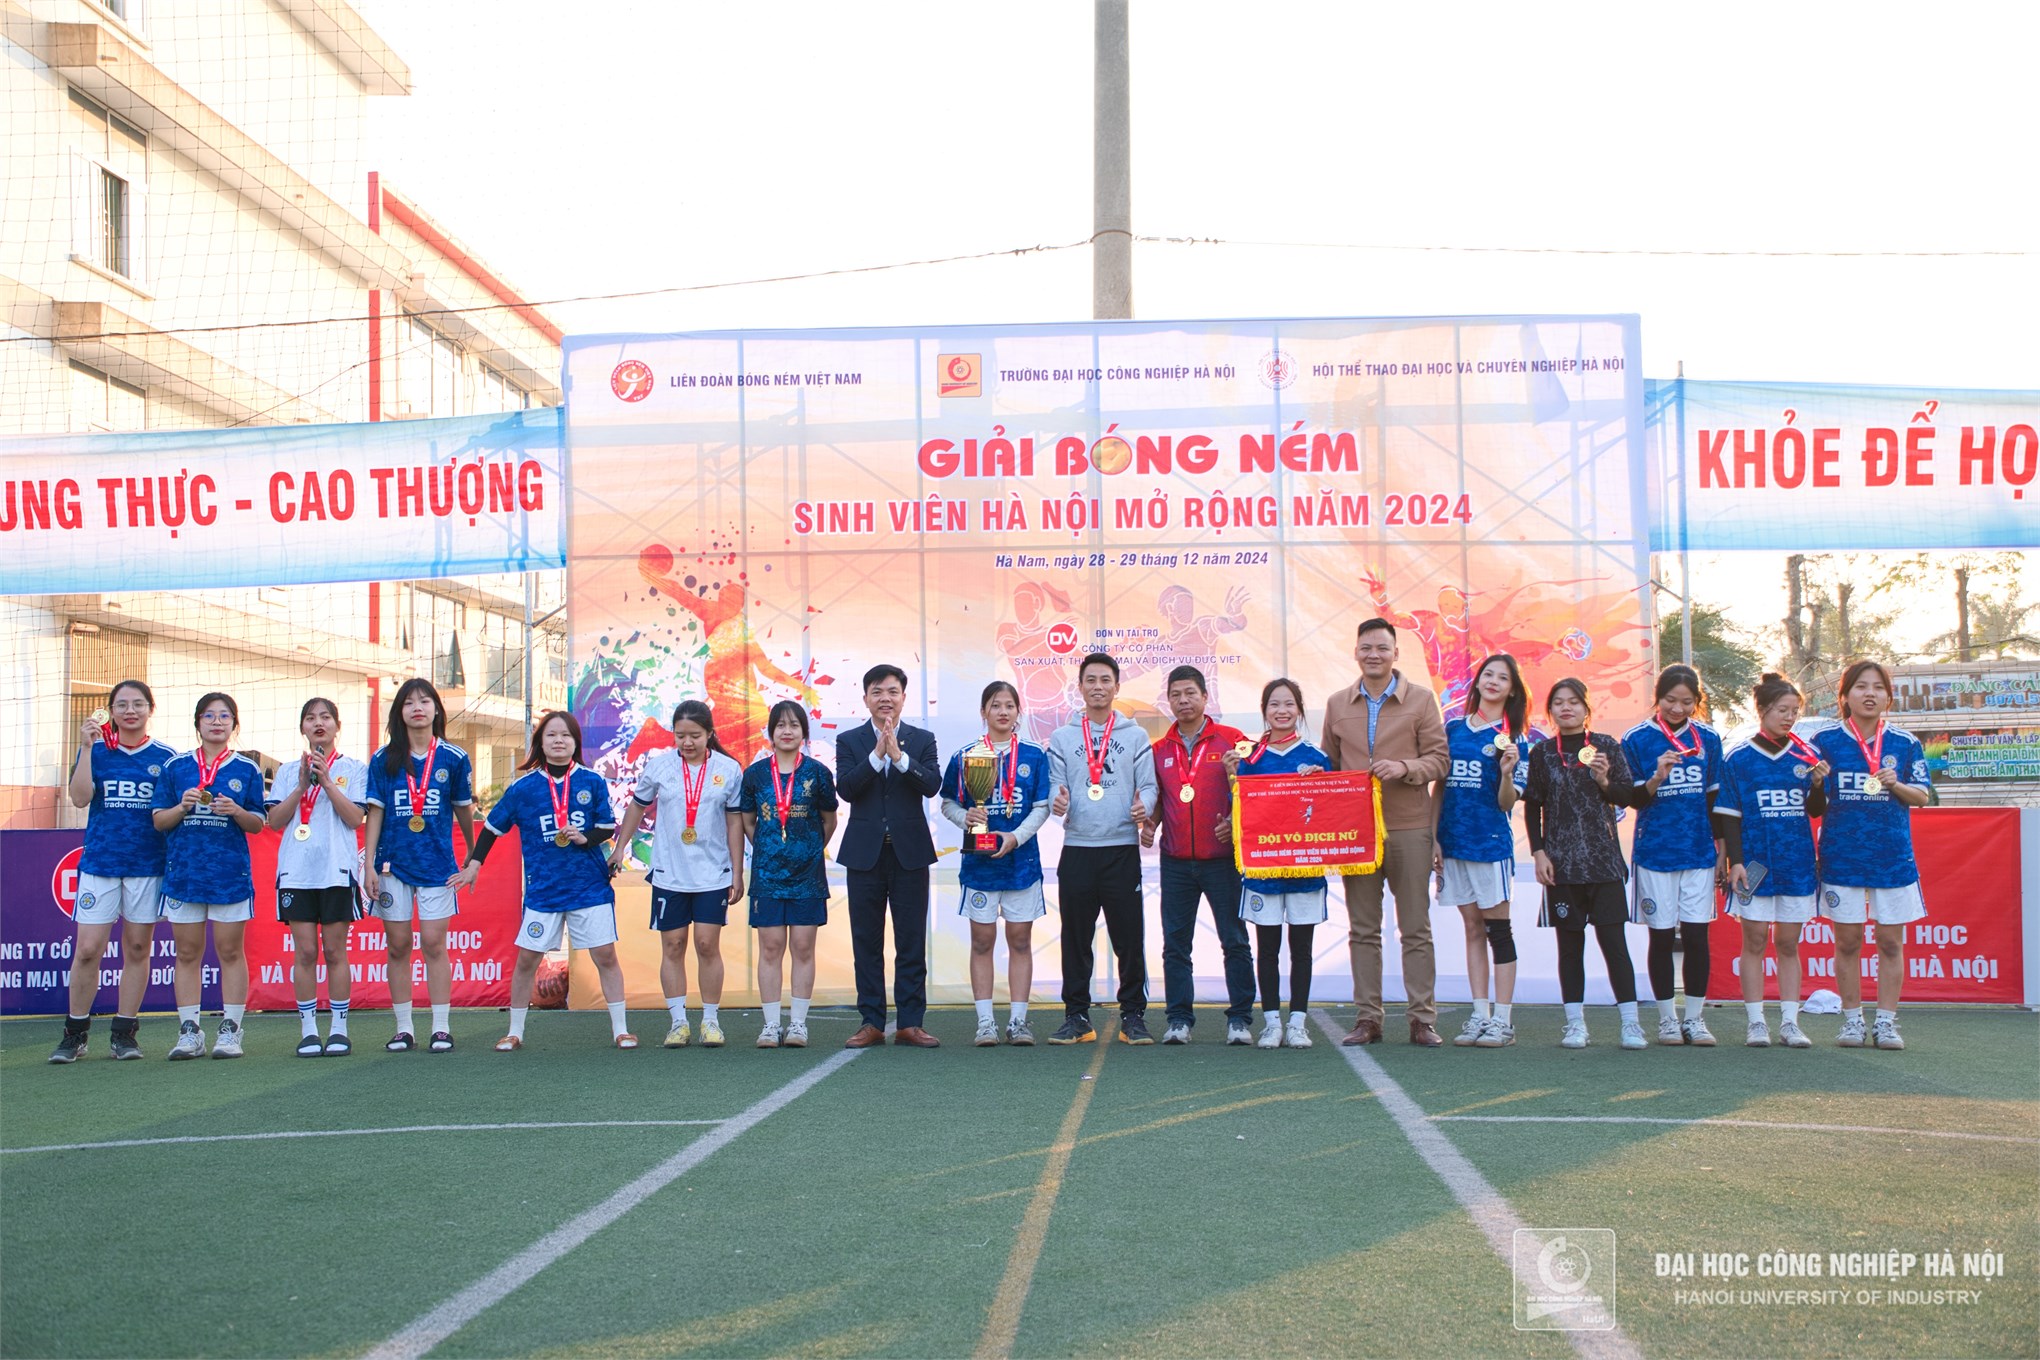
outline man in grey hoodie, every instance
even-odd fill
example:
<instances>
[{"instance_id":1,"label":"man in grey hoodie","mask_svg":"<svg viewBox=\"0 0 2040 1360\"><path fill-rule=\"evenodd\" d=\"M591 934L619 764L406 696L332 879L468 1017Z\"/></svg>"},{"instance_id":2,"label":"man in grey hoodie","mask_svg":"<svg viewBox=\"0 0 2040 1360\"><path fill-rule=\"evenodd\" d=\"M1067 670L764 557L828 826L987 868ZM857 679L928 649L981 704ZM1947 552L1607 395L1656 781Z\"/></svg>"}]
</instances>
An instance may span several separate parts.
<instances>
[{"instance_id":1,"label":"man in grey hoodie","mask_svg":"<svg viewBox=\"0 0 2040 1360\"><path fill-rule=\"evenodd\" d=\"M1105 653L1092 653L1080 664L1079 685L1086 709L1053 733L1048 744L1053 814L1064 819L1064 845L1057 869L1065 1022L1047 1041L1059 1045L1095 1042L1097 1036L1089 1018L1095 927L1102 911L1119 970L1120 1041L1144 1046L1153 1042L1143 1019L1147 1003L1142 888L1139 837L1158 795L1152 750L1138 724L1121 718L1112 707L1120 682L1118 662Z\"/></svg>"}]
</instances>

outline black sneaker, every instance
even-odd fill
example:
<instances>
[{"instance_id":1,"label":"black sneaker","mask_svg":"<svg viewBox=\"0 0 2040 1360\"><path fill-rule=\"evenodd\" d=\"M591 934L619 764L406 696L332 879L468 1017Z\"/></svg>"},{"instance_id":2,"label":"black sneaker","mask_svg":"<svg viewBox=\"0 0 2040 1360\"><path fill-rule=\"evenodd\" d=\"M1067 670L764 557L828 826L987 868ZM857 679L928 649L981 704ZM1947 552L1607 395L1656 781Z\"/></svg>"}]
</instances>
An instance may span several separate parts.
<instances>
[{"instance_id":1,"label":"black sneaker","mask_svg":"<svg viewBox=\"0 0 2040 1360\"><path fill-rule=\"evenodd\" d=\"M117 1060L134 1060L143 1058L144 1054L138 1043L138 1024L133 1022L123 1025L117 1021L111 1033L110 1046L111 1056Z\"/></svg>"},{"instance_id":2,"label":"black sneaker","mask_svg":"<svg viewBox=\"0 0 2040 1360\"><path fill-rule=\"evenodd\" d=\"M1140 1046L1152 1045L1154 1041L1145 1024L1144 1017L1140 1015L1122 1015L1117 1035L1119 1042Z\"/></svg>"},{"instance_id":3,"label":"black sneaker","mask_svg":"<svg viewBox=\"0 0 2040 1360\"><path fill-rule=\"evenodd\" d=\"M318 1057L323 1055L324 1046L319 1036L315 1033L309 1033L302 1036L296 1047L296 1054L301 1057Z\"/></svg>"},{"instance_id":4,"label":"black sneaker","mask_svg":"<svg viewBox=\"0 0 2040 1360\"><path fill-rule=\"evenodd\" d=\"M1068 1016L1063 1023L1048 1039L1049 1044L1062 1046L1096 1042L1096 1032L1088 1018L1083 1016Z\"/></svg>"},{"instance_id":5,"label":"black sneaker","mask_svg":"<svg viewBox=\"0 0 2040 1360\"><path fill-rule=\"evenodd\" d=\"M48 1062L52 1064L69 1064L86 1055L88 1049L89 1029L73 1027L67 1024L58 1044L51 1052Z\"/></svg>"}]
</instances>

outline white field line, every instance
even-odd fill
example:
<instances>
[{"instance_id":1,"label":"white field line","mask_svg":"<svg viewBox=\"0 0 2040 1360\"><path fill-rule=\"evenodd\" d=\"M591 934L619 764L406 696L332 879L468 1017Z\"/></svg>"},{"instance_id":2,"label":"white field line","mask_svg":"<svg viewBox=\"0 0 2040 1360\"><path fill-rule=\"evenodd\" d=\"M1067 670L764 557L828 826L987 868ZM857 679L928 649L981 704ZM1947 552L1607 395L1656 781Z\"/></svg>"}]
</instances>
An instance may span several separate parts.
<instances>
[{"instance_id":1,"label":"white field line","mask_svg":"<svg viewBox=\"0 0 2040 1360\"><path fill-rule=\"evenodd\" d=\"M10 1148L0 1148L0 1155L7 1155L230 1142L448 1132L452 1133L592 1128L713 1126L724 1122L719 1120L631 1120L627 1121L569 1121L473 1124L442 1124L326 1130L291 1130L235 1134L172 1136Z\"/></svg>"},{"instance_id":2,"label":"white field line","mask_svg":"<svg viewBox=\"0 0 2040 1360\"><path fill-rule=\"evenodd\" d=\"M706 1133L596 1205L564 1223L492 1271L423 1314L368 1352L369 1360L416 1360L610 1224L790 1103L859 1056L865 1050L842 1050Z\"/></svg>"},{"instance_id":3,"label":"white field line","mask_svg":"<svg viewBox=\"0 0 2040 1360\"><path fill-rule=\"evenodd\" d=\"M1624 1116L1500 1116L1439 1115L1428 1117L1434 1122L1462 1122L1516 1124L1569 1124L1687 1126L1711 1126L1788 1131L1881 1135L2034 1145L2040 1145L2040 1138L1959 1131L1942 1131L1836 1124L1784 1122L1714 1117L1683 1118Z\"/></svg>"},{"instance_id":4,"label":"white field line","mask_svg":"<svg viewBox=\"0 0 2040 1360\"><path fill-rule=\"evenodd\" d=\"M1392 1117L1414 1149L1468 1213L1497 1256L1513 1270L1513 1233L1528 1227L1509 1203L1364 1048L1340 1046L1342 1035L1322 1009L1311 1012L1316 1025ZM1604 1331L1569 1331L1562 1333L1583 1360L1638 1360L1641 1352L1619 1327Z\"/></svg>"}]
</instances>

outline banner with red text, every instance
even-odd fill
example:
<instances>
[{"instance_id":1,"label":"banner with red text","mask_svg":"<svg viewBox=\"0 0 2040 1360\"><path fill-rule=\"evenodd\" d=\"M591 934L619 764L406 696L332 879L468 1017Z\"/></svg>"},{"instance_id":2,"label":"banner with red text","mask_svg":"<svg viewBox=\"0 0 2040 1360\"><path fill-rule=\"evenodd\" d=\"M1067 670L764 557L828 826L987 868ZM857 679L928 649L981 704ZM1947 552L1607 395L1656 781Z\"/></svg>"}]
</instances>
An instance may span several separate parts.
<instances>
[{"instance_id":1,"label":"banner with red text","mask_svg":"<svg viewBox=\"0 0 2040 1360\"><path fill-rule=\"evenodd\" d=\"M1386 844L1378 788L1371 775L1361 771L1342 771L1313 775L1266 775L1235 781L1232 818L1236 868L1244 875L1259 877L1300 877L1324 872L1371 873L1379 868Z\"/></svg>"},{"instance_id":2,"label":"banner with red text","mask_svg":"<svg viewBox=\"0 0 2040 1360\"><path fill-rule=\"evenodd\" d=\"M1875 548L2034 547L2040 542L2040 390L1976 390L1836 385L1714 382L1679 379L1647 381L1646 398L1653 476L1651 547L1658 552L1748 549L1810 551Z\"/></svg>"},{"instance_id":3,"label":"banner with red text","mask_svg":"<svg viewBox=\"0 0 2040 1360\"><path fill-rule=\"evenodd\" d=\"M0 438L0 581L11 594L113 592L402 579L557 568L564 565L564 508L558 410L537 409L497 415L406 422Z\"/></svg>"}]
</instances>

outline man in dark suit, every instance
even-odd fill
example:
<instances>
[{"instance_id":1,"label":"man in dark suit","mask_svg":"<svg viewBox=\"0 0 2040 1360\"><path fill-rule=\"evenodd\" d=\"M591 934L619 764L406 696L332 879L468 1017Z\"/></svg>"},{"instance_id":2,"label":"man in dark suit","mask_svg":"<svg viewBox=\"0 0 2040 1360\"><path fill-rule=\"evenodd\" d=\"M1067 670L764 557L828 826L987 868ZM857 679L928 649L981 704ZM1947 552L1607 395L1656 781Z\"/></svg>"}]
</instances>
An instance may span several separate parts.
<instances>
[{"instance_id":1,"label":"man in dark suit","mask_svg":"<svg viewBox=\"0 0 2040 1360\"><path fill-rule=\"evenodd\" d=\"M936 853L925 814L924 801L940 791L941 771L934 734L901 722L908 678L899 667L883 663L866 672L862 682L870 722L839 735L836 745L836 789L851 813L836 856L845 869L858 1004L863 1023L845 1045L856 1049L883 1043L887 1009L884 982L884 928L888 904L893 914L894 998L897 1009L896 1045L938 1047L940 1041L923 1028L926 1006L926 940L930 875Z\"/></svg>"}]
</instances>

